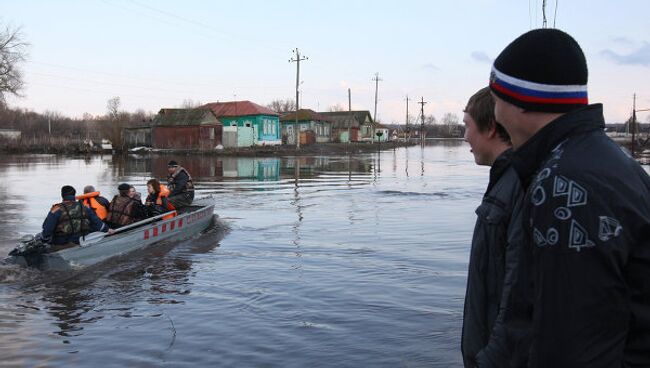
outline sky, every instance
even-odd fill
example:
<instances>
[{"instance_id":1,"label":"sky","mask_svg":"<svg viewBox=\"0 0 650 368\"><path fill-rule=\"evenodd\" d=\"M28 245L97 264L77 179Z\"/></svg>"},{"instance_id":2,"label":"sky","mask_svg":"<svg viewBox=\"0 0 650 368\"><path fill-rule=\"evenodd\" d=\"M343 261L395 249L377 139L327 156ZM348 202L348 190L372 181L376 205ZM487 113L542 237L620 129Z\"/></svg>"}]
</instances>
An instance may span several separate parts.
<instances>
[{"instance_id":1,"label":"sky","mask_svg":"<svg viewBox=\"0 0 650 368\"><path fill-rule=\"evenodd\" d=\"M448 112L460 117L468 97L487 84L492 61L507 44L526 31L543 26L542 0L438 0L364 1L358 0L300 1L98 0L20 1L0 0L0 23L22 28L26 41L30 43L28 61L22 65L26 83L22 97L8 97L8 105L42 112L51 111L74 117L105 114L108 99L119 96L122 109L133 112L138 109L155 112L164 107L181 107L186 100L203 103L246 99L265 106L274 99L295 99L296 63L290 63L295 47L309 59L300 63L301 107L324 112L336 104L347 109L349 87L353 109L374 111L375 73L379 73L377 119L384 123L405 122L407 95L411 122L417 118L420 107L417 101L425 100L424 113L440 120ZM607 123L624 122L631 115L633 94L637 94L637 109L650 108L650 1L546 0L547 25L569 32L581 45L589 63L589 101L603 103ZM639 112L639 120L648 121L650 112Z\"/></svg>"}]
</instances>

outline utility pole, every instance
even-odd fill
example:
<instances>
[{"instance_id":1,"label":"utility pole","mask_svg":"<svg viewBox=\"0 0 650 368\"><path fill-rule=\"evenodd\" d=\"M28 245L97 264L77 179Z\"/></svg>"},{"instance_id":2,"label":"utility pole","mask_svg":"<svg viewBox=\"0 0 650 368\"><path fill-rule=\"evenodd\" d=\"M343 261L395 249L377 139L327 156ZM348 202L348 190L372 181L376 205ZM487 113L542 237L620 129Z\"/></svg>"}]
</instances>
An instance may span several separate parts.
<instances>
[{"instance_id":1,"label":"utility pole","mask_svg":"<svg viewBox=\"0 0 650 368\"><path fill-rule=\"evenodd\" d=\"M546 8L546 0L544 0L542 1L542 5L543 23L543 27L541 28L547 28Z\"/></svg>"},{"instance_id":2,"label":"utility pole","mask_svg":"<svg viewBox=\"0 0 650 368\"><path fill-rule=\"evenodd\" d=\"M378 91L378 82L383 80L379 77L379 73L377 72L372 80L375 81L376 86L375 91L374 115L373 118L374 121L372 126L371 137L371 142L375 141L374 140L375 129L375 124L377 120L376 116L377 112Z\"/></svg>"},{"instance_id":3,"label":"utility pole","mask_svg":"<svg viewBox=\"0 0 650 368\"><path fill-rule=\"evenodd\" d=\"M425 119L423 107L427 102L424 101L422 96L421 101L422 102L418 102L421 106L421 114L420 112L421 118L421 122L420 135L421 145L424 145L425 141L424 132L424 127Z\"/></svg>"},{"instance_id":4,"label":"utility pole","mask_svg":"<svg viewBox=\"0 0 650 368\"><path fill-rule=\"evenodd\" d=\"M347 144L349 148L349 146L351 141L351 135L350 137L351 131L352 118L351 101L351 90L352 89L348 88L348 110L349 114L347 128L348 132L348 140Z\"/></svg>"},{"instance_id":5,"label":"utility pole","mask_svg":"<svg viewBox=\"0 0 650 368\"><path fill-rule=\"evenodd\" d=\"M636 120L636 94L634 94L633 97L633 111L631 124L632 134L632 142L631 149L632 157L636 156L635 155L635 140Z\"/></svg>"},{"instance_id":6,"label":"utility pole","mask_svg":"<svg viewBox=\"0 0 650 368\"><path fill-rule=\"evenodd\" d=\"M405 142L407 139L407 135L408 135L410 139L409 119L409 98L407 94L406 97L406 116L405 123L406 121L405 136Z\"/></svg>"},{"instance_id":7,"label":"utility pole","mask_svg":"<svg viewBox=\"0 0 650 368\"><path fill-rule=\"evenodd\" d=\"M296 103L295 118L296 140L296 148L299 149L300 147L300 130L298 124L298 111L299 101L300 69L300 61L308 60L308 57L301 56L298 48L296 48L292 51L296 54L295 58L291 58L288 62L296 62L297 66L296 83Z\"/></svg>"},{"instance_id":8,"label":"utility pole","mask_svg":"<svg viewBox=\"0 0 650 368\"><path fill-rule=\"evenodd\" d=\"M635 135L636 131L636 112L646 111L650 111L650 109L636 109L636 94L634 94L633 97L633 112L630 124L628 124L628 128L632 130L632 142L631 149L632 157L636 156L635 155L636 145L636 139Z\"/></svg>"}]
</instances>

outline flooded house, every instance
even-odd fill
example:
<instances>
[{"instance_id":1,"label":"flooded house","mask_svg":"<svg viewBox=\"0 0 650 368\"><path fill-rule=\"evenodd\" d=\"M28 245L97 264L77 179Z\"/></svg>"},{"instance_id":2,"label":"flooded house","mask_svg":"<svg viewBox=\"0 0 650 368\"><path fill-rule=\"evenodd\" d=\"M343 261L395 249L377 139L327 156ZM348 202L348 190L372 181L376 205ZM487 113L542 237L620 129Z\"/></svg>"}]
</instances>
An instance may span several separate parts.
<instances>
[{"instance_id":1,"label":"flooded house","mask_svg":"<svg viewBox=\"0 0 650 368\"><path fill-rule=\"evenodd\" d=\"M301 145L316 143L323 143L331 141L332 127L332 119L316 112L310 109L301 109L295 112L286 113L280 117L280 121L282 133L282 140L284 144L292 145L296 144L296 131L299 131L300 141Z\"/></svg>"},{"instance_id":2,"label":"flooded house","mask_svg":"<svg viewBox=\"0 0 650 368\"><path fill-rule=\"evenodd\" d=\"M279 114L268 108L249 101L231 101L227 102L218 102L205 104L202 107L210 110L215 117L223 124L223 144L225 148L238 147L248 147L258 145L279 145L282 143L280 133Z\"/></svg>"},{"instance_id":3,"label":"flooded house","mask_svg":"<svg viewBox=\"0 0 650 368\"><path fill-rule=\"evenodd\" d=\"M162 108L152 122L144 123L124 129L124 137L127 147L146 146L161 149L191 149L208 150L213 149L222 143L222 124L209 109L201 108L192 108L188 109L178 108Z\"/></svg>"},{"instance_id":4,"label":"flooded house","mask_svg":"<svg viewBox=\"0 0 650 368\"><path fill-rule=\"evenodd\" d=\"M371 141L372 125L374 122L368 110L358 110L356 111L319 112L319 114L331 119L332 123L332 141L344 143L349 141L352 142L357 142L365 140Z\"/></svg>"}]
</instances>

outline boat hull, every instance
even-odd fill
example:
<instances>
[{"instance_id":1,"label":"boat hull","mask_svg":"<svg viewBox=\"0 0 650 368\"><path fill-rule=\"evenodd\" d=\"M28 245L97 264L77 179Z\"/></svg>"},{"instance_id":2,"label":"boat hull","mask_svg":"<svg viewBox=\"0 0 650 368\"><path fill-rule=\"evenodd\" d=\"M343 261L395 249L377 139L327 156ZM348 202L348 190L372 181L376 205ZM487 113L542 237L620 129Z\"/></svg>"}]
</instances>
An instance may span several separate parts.
<instances>
[{"instance_id":1,"label":"boat hull","mask_svg":"<svg viewBox=\"0 0 650 368\"><path fill-rule=\"evenodd\" d=\"M198 208L190 212L183 213L173 218L159 221L144 225L125 232L107 236L102 239L87 245L74 247L51 253L42 254L36 259L29 259L21 256L9 257L8 262L24 265L34 265L44 269L56 269L81 268L93 265L115 257L121 256L166 240L178 240L191 237L201 232L210 226L214 220L214 204L202 205L198 204L193 206Z\"/></svg>"}]
</instances>

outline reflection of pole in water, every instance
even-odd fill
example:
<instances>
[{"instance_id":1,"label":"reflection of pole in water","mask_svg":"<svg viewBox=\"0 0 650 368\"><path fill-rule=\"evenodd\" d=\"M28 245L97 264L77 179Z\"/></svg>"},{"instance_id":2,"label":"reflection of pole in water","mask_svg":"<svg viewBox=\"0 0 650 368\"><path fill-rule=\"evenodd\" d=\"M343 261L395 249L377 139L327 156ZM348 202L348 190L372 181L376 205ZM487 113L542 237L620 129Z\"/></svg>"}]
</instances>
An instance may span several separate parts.
<instances>
[{"instance_id":1,"label":"reflection of pole in water","mask_svg":"<svg viewBox=\"0 0 650 368\"><path fill-rule=\"evenodd\" d=\"M351 186L351 153L348 152L348 185Z\"/></svg>"},{"instance_id":2,"label":"reflection of pole in water","mask_svg":"<svg viewBox=\"0 0 650 368\"><path fill-rule=\"evenodd\" d=\"M421 176L424 176L424 145L422 145L421 148Z\"/></svg>"},{"instance_id":3,"label":"reflection of pole in water","mask_svg":"<svg viewBox=\"0 0 650 368\"><path fill-rule=\"evenodd\" d=\"M300 226L303 219L302 207L300 203L299 189L300 169L300 162L298 156L295 159L294 187L294 199L292 203L296 208L297 220L292 227L292 231L294 235L294 238L292 242L296 248L295 254L297 257L301 257L300 246ZM301 268L298 264L293 268Z\"/></svg>"},{"instance_id":4,"label":"reflection of pole in water","mask_svg":"<svg viewBox=\"0 0 650 368\"><path fill-rule=\"evenodd\" d=\"M381 152L379 151L377 155L377 163L378 171L380 174L381 170Z\"/></svg>"},{"instance_id":5,"label":"reflection of pole in water","mask_svg":"<svg viewBox=\"0 0 650 368\"><path fill-rule=\"evenodd\" d=\"M409 175L408 170L409 168L409 154L410 150L409 147L406 147L405 150L405 174L408 179Z\"/></svg>"},{"instance_id":6,"label":"reflection of pole in water","mask_svg":"<svg viewBox=\"0 0 650 368\"><path fill-rule=\"evenodd\" d=\"M397 165L396 161L397 161L396 151L394 148L393 153L393 173L395 174L397 170Z\"/></svg>"}]
</instances>

